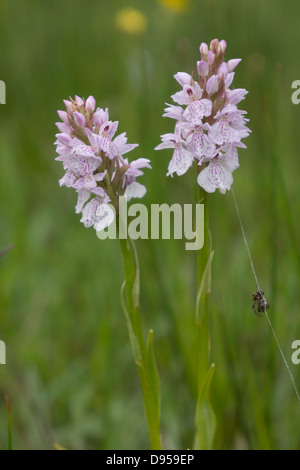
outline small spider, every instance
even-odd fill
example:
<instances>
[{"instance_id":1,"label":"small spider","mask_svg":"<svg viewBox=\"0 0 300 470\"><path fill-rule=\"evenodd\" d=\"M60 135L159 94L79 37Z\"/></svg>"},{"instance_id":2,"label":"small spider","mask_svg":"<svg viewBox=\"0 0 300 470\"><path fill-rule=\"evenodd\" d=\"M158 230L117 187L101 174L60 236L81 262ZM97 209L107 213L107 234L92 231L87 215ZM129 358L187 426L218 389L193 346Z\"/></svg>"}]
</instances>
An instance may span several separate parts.
<instances>
[{"instance_id":1,"label":"small spider","mask_svg":"<svg viewBox=\"0 0 300 470\"><path fill-rule=\"evenodd\" d=\"M270 306L268 300L266 300L264 296L264 292L260 289L257 290L257 291L253 293L253 299L254 303L252 306L254 313L259 317L263 317L262 313L266 312L266 311Z\"/></svg>"}]
</instances>

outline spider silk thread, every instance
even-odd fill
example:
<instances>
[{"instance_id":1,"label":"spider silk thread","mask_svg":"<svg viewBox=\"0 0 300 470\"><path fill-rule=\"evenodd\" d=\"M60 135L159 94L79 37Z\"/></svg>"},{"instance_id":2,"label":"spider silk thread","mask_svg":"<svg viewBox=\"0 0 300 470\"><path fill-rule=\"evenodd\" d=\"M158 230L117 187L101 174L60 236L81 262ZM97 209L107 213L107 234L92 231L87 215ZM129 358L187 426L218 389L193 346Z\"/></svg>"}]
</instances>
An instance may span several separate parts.
<instances>
[{"instance_id":1,"label":"spider silk thread","mask_svg":"<svg viewBox=\"0 0 300 470\"><path fill-rule=\"evenodd\" d=\"M297 385L289 365L284 354L270 319L267 310L267 302L264 296L264 303L265 305L264 312L276 342L281 355L290 377L292 383L296 393L298 399L300 402L300 396ZM244 242L246 247L252 271L254 276L257 289L261 289L260 288L258 280L250 250L246 236L240 213L239 209L233 188L231 188L231 192L233 197L234 203L238 218L242 233Z\"/></svg>"}]
</instances>

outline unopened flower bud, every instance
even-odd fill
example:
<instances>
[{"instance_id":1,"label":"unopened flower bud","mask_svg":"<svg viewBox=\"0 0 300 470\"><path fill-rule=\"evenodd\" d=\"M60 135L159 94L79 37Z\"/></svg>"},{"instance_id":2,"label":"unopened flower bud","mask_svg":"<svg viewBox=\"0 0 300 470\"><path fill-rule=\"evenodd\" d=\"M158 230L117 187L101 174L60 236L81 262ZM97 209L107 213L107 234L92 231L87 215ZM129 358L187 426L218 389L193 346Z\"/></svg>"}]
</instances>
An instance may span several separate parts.
<instances>
[{"instance_id":1,"label":"unopened flower bud","mask_svg":"<svg viewBox=\"0 0 300 470\"><path fill-rule=\"evenodd\" d=\"M227 46L227 44L225 40L221 40L219 43L219 47L220 47L223 54L225 53Z\"/></svg>"},{"instance_id":2,"label":"unopened flower bud","mask_svg":"<svg viewBox=\"0 0 300 470\"><path fill-rule=\"evenodd\" d=\"M241 61L243 59L232 59L230 60L229 60L227 64L228 66L228 71L231 72L234 70Z\"/></svg>"},{"instance_id":3,"label":"unopened flower bud","mask_svg":"<svg viewBox=\"0 0 300 470\"><path fill-rule=\"evenodd\" d=\"M206 61L204 60L200 60L202 61L198 61L197 64L198 73L200 77L206 77L208 75L209 71L209 67Z\"/></svg>"},{"instance_id":4,"label":"unopened flower bud","mask_svg":"<svg viewBox=\"0 0 300 470\"><path fill-rule=\"evenodd\" d=\"M215 39L211 41L210 45L210 49L215 55L218 52L219 40L217 39Z\"/></svg>"},{"instance_id":5,"label":"unopened flower bud","mask_svg":"<svg viewBox=\"0 0 300 470\"><path fill-rule=\"evenodd\" d=\"M63 133L71 134L71 130L67 124L59 122L55 123L55 124L60 132Z\"/></svg>"},{"instance_id":6,"label":"unopened flower bud","mask_svg":"<svg viewBox=\"0 0 300 470\"><path fill-rule=\"evenodd\" d=\"M85 106L86 111L92 113L94 112L96 104L95 98L93 96L89 96L86 101Z\"/></svg>"},{"instance_id":7,"label":"unopened flower bud","mask_svg":"<svg viewBox=\"0 0 300 470\"><path fill-rule=\"evenodd\" d=\"M57 111L57 112L60 118L64 123L68 125L70 121L69 120L69 115L66 111L62 111L61 110Z\"/></svg>"},{"instance_id":8,"label":"unopened flower bud","mask_svg":"<svg viewBox=\"0 0 300 470\"><path fill-rule=\"evenodd\" d=\"M221 78L223 77L225 80L228 74L228 68L227 64L223 62L219 67L218 70L218 77Z\"/></svg>"},{"instance_id":9,"label":"unopened flower bud","mask_svg":"<svg viewBox=\"0 0 300 470\"><path fill-rule=\"evenodd\" d=\"M212 51L208 51L207 60L207 61L210 66L213 65L215 59L215 55Z\"/></svg>"},{"instance_id":10,"label":"unopened flower bud","mask_svg":"<svg viewBox=\"0 0 300 470\"><path fill-rule=\"evenodd\" d=\"M68 113L71 114L73 113L74 109L74 107L71 101L67 100L63 100L64 103Z\"/></svg>"},{"instance_id":11,"label":"unopened flower bud","mask_svg":"<svg viewBox=\"0 0 300 470\"><path fill-rule=\"evenodd\" d=\"M57 139L61 142L66 145L70 145L69 144L71 140L71 138L69 134L63 133L59 133L61 134L56 134Z\"/></svg>"},{"instance_id":12,"label":"unopened flower bud","mask_svg":"<svg viewBox=\"0 0 300 470\"><path fill-rule=\"evenodd\" d=\"M212 95L218 91L219 87L219 81L217 76L215 74L208 79L206 86L206 90L209 96Z\"/></svg>"},{"instance_id":13,"label":"unopened flower bud","mask_svg":"<svg viewBox=\"0 0 300 470\"><path fill-rule=\"evenodd\" d=\"M201 43L200 47L200 51L201 57L202 59L207 57L208 51L208 45L205 43Z\"/></svg>"},{"instance_id":14,"label":"unopened flower bud","mask_svg":"<svg viewBox=\"0 0 300 470\"><path fill-rule=\"evenodd\" d=\"M86 123L86 121L84 115L80 113L76 112L74 112L73 115L75 123L78 127L84 128Z\"/></svg>"},{"instance_id":15,"label":"unopened flower bud","mask_svg":"<svg viewBox=\"0 0 300 470\"><path fill-rule=\"evenodd\" d=\"M75 94L75 99L76 103L79 108L84 106L84 100L78 96L76 95Z\"/></svg>"}]
</instances>

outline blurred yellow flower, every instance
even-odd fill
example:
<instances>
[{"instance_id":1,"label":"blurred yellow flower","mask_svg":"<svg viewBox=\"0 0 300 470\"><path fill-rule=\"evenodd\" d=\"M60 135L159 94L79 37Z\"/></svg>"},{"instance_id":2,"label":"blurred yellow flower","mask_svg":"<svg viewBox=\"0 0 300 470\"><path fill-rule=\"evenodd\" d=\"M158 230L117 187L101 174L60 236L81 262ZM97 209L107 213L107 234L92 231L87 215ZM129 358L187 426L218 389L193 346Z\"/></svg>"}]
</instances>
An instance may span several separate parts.
<instances>
[{"instance_id":1,"label":"blurred yellow flower","mask_svg":"<svg viewBox=\"0 0 300 470\"><path fill-rule=\"evenodd\" d=\"M147 26L147 20L144 14L140 11L135 9L129 8L125 8L118 11L116 15L115 20L116 27L120 30L130 34L137 34L135 35L142 34L146 30Z\"/></svg>"},{"instance_id":2,"label":"blurred yellow flower","mask_svg":"<svg viewBox=\"0 0 300 470\"><path fill-rule=\"evenodd\" d=\"M54 443L53 447L54 447L55 450L67 450L59 444L58 443Z\"/></svg>"},{"instance_id":3,"label":"blurred yellow flower","mask_svg":"<svg viewBox=\"0 0 300 470\"><path fill-rule=\"evenodd\" d=\"M158 0L161 5L168 9L179 13L185 11L188 7L190 3L190 0Z\"/></svg>"}]
</instances>

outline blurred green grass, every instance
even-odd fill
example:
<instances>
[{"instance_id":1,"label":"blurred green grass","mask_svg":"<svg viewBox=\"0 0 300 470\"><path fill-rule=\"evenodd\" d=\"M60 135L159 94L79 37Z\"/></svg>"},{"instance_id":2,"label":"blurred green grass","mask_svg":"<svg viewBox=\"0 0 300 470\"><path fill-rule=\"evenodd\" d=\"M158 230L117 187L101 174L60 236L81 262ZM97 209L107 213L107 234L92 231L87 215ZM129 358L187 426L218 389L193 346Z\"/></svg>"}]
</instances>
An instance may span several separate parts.
<instances>
[{"instance_id":1,"label":"blurred green grass","mask_svg":"<svg viewBox=\"0 0 300 470\"><path fill-rule=\"evenodd\" d=\"M250 90L242 109L248 110L252 132L247 144L249 149L240 151L240 168L235 174L235 190L260 282L270 300L270 315L286 355L290 359L292 341L300 337L299 306L299 123L300 108L291 103L291 83L298 78L299 3L250 0L191 0L189 9L179 14L166 10L156 1L74 1L0 0L0 77L7 85L7 104L0 107L0 248L15 242L15 248L0 260L0 338L7 344L7 366L0 366L0 449L7 446L5 395L11 400L14 447L20 449L49 449L56 442L69 449L127 449L147 448L148 441L137 374L132 359L118 293L123 279L118 241L99 241L92 229L86 230L74 213L75 194L57 183L63 171L55 159L54 139L57 108L62 110L62 100L75 94L86 97L92 93L101 107L109 106L111 118L120 121L119 131L127 131L129 141L141 143L130 158L149 157L153 168L142 178L148 189L145 203L192 202L196 196L195 179L192 171L180 178L166 179L165 174L171 152L153 152L161 134L171 131L173 123L161 117L164 104L178 88L172 76L178 71L192 72L198 59L198 45L215 37L227 39L227 58L242 57L234 85ZM300 449L299 404L267 324L253 315L251 304L255 285L230 194L211 196L211 224L214 251L212 294L212 359L217 365L211 393L219 424L214 446L219 449ZM154 329L156 352L162 384L162 433L165 448L191 448L194 430L195 380L193 373L193 347L196 261L193 253L185 252L183 241L141 241L137 243L141 266L142 310L145 326ZM148 28L141 36L131 36L115 29L115 17L117 10L128 6L139 8L147 18ZM300 387L300 369L291 365L296 380Z\"/></svg>"}]
</instances>

